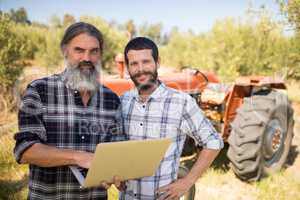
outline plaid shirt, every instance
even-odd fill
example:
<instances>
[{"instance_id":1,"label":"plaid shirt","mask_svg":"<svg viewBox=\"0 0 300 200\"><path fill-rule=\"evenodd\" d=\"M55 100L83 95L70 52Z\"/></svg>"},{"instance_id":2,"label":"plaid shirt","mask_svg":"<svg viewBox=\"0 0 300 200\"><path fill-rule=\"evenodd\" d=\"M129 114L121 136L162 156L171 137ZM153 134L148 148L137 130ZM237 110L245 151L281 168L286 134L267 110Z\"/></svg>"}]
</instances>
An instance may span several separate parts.
<instances>
[{"instance_id":1,"label":"plaid shirt","mask_svg":"<svg viewBox=\"0 0 300 200\"><path fill-rule=\"evenodd\" d=\"M125 133L129 135L129 139L134 140L138 140L154 138L172 138L172 142L164 157L154 175L150 177L146 177L139 179L127 181L127 187L126 191L120 194L120 199L133 200L153 200L159 198L155 192L158 188L167 185L177 179L177 174L179 166L179 161L186 135L190 136L195 140L197 144L209 149L221 149L223 146L223 142L211 124L204 116L202 112L193 98L187 94L167 87L162 82L159 87L151 94L147 102L144 103L140 102L137 90L135 89L126 93L121 97L122 111L122 116L124 121Z\"/></svg>"},{"instance_id":2,"label":"plaid shirt","mask_svg":"<svg viewBox=\"0 0 300 200\"><path fill-rule=\"evenodd\" d=\"M121 114L120 109L120 101L117 95L107 88L99 85L99 90L95 92L89 101L86 107L83 104L79 92L67 88L64 81L63 73L34 81L28 86L22 101L19 113L19 131L15 136L16 144L14 152L17 162L19 162L24 151L36 143L41 143L60 148L94 152L97 143L116 141L125 139L125 134L119 134L122 130ZM57 167L41 167L30 164L29 192L28 199L52 199L107 199L107 191L101 188L81 189L78 181L67 166Z\"/></svg>"}]
</instances>

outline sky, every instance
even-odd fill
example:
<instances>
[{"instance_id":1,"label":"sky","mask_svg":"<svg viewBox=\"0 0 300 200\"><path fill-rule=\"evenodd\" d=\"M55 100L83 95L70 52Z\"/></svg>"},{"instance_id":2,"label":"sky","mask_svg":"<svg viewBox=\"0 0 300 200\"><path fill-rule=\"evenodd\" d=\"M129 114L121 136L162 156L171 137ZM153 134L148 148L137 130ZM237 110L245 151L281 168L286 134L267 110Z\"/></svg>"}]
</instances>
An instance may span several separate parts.
<instances>
[{"instance_id":1,"label":"sky","mask_svg":"<svg viewBox=\"0 0 300 200\"><path fill-rule=\"evenodd\" d=\"M197 33L210 31L216 20L220 20L226 17L243 17L250 3L252 6L253 10L258 10L263 4L275 17L280 15L279 7L274 0L146 0L148 1L140 0L0 0L0 10L7 11L24 7L28 13L29 20L48 23L52 15L61 17L66 13L73 15L78 20L80 16L84 15L95 16L99 16L108 21L114 20L118 23L124 23L130 19L134 20L135 24L140 25L144 23L162 23L165 31L170 31L172 27L176 26L181 31L186 31L191 30Z\"/></svg>"}]
</instances>

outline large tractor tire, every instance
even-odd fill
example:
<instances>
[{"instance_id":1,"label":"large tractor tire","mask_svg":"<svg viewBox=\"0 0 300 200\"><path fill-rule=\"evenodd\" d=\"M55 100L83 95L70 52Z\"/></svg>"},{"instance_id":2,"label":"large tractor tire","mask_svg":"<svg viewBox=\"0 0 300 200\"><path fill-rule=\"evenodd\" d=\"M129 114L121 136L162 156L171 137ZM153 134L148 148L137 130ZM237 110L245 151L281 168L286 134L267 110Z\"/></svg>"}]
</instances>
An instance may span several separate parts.
<instances>
[{"instance_id":1,"label":"large tractor tire","mask_svg":"<svg viewBox=\"0 0 300 200\"><path fill-rule=\"evenodd\" d=\"M232 129L231 133L228 139L229 147L227 155L231 162L231 167L237 177L245 181L256 181L263 177L274 173L282 168L285 162L289 152L293 135L293 128L294 124L293 115L293 111L286 95L279 91L270 90L266 91L260 91L250 97L244 99L244 102L238 110L235 118L231 125Z\"/></svg>"},{"instance_id":2,"label":"large tractor tire","mask_svg":"<svg viewBox=\"0 0 300 200\"><path fill-rule=\"evenodd\" d=\"M180 200L194 200L195 194L195 185L193 185L190 189L185 195L180 198ZM180 164L178 175L178 179L185 177L188 174L189 170L187 168L181 165Z\"/></svg>"}]
</instances>

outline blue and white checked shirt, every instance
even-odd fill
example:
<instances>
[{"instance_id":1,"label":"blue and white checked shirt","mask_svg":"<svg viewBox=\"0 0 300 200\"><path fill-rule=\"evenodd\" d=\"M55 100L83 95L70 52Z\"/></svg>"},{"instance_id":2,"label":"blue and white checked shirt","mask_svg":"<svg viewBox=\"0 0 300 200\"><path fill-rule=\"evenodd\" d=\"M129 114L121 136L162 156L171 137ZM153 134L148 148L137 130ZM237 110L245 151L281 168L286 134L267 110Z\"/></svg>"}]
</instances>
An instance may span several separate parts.
<instances>
[{"instance_id":1,"label":"blue and white checked shirt","mask_svg":"<svg viewBox=\"0 0 300 200\"><path fill-rule=\"evenodd\" d=\"M177 174L179 166L179 160L187 134L195 140L197 144L209 149L221 149L223 146L223 141L215 130L211 123L207 120L194 99L190 95L167 87L162 82L159 87L152 93L146 102L139 101L138 91L135 89L126 93L121 97L122 111L122 115L125 128L125 133L128 134L130 140L138 140L160 138L172 138L172 142L154 176L128 181L126 191L120 194L120 199L133 200L153 200L159 198L155 191L160 187L167 185L177 179Z\"/></svg>"}]
</instances>

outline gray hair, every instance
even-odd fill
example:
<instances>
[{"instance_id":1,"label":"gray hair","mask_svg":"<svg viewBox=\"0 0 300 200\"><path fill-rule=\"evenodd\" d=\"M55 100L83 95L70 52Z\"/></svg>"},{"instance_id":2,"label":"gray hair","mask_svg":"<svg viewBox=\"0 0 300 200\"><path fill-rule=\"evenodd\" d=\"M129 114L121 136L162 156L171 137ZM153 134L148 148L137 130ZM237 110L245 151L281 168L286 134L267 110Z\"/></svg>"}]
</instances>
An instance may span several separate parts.
<instances>
[{"instance_id":1,"label":"gray hair","mask_svg":"<svg viewBox=\"0 0 300 200\"><path fill-rule=\"evenodd\" d=\"M98 40L100 47L100 51L102 54L103 46L103 36L101 32L94 26L88 23L84 22L78 22L69 26L66 30L60 44L61 50L63 50L66 45L75 37L83 33L87 33L89 35L94 37Z\"/></svg>"}]
</instances>

